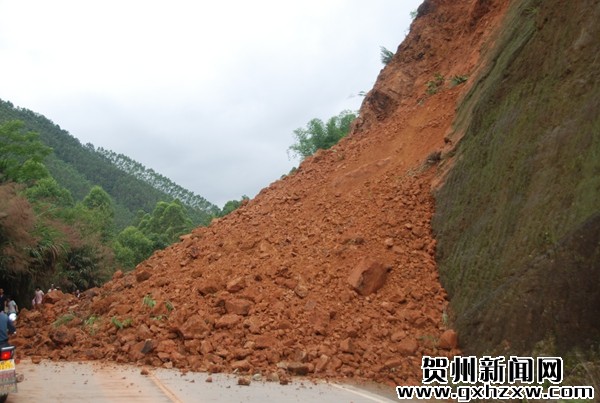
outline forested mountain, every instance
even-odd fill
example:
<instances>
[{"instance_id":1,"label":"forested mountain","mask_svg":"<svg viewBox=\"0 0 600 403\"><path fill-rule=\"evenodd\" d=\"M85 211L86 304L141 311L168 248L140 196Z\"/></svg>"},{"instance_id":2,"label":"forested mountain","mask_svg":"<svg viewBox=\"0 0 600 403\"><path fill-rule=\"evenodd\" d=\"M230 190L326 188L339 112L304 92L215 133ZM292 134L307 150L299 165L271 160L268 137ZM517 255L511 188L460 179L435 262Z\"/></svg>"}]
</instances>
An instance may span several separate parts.
<instances>
[{"instance_id":1,"label":"forested mountain","mask_svg":"<svg viewBox=\"0 0 600 403\"><path fill-rule=\"evenodd\" d=\"M0 123L16 119L24 122L26 130L37 132L42 143L52 148L53 152L43 161L51 174L61 186L69 190L75 200L82 200L95 185L99 186L111 196L115 205L115 224L118 229L122 229L131 224L139 211L152 212L156 205L163 200L169 202L177 199L181 201L194 225L206 225L212 218L220 213L219 208L201 197L185 189L163 176L124 155L100 148L96 149L92 144L83 145L80 141L46 117L30 110L14 106L11 102L0 100Z\"/></svg>"},{"instance_id":2,"label":"forested mountain","mask_svg":"<svg viewBox=\"0 0 600 403\"><path fill-rule=\"evenodd\" d=\"M214 214L219 213L215 206L202 197L184 188L162 175L134 160L125 155L121 154L99 147L96 151L121 170L149 184L154 188L170 196L174 199L180 200L185 206ZM86 146L94 147L88 144Z\"/></svg>"},{"instance_id":3,"label":"forested mountain","mask_svg":"<svg viewBox=\"0 0 600 403\"><path fill-rule=\"evenodd\" d=\"M208 224L213 217L226 214L238 206L235 201L228 202L223 210L126 156L102 149L97 149L91 144L82 145L77 139L45 117L30 110L14 107L12 103L0 100L0 286L14 297L21 306L26 306L35 286L56 285L67 291L83 290L103 284L117 269L130 270L157 250L166 248L195 227Z\"/></svg>"}]
</instances>

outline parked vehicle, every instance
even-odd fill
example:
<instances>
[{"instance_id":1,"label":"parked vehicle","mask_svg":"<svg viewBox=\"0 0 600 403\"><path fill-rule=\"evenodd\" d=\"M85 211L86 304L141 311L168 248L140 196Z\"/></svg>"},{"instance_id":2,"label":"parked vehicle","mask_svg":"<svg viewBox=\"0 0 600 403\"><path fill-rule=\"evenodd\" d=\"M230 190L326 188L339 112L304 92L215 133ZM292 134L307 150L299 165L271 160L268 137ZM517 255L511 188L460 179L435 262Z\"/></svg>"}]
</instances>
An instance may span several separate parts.
<instances>
[{"instance_id":1,"label":"parked vehicle","mask_svg":"<svg viewBox=\"0 0 600 403\"><path fill-rule=\"evenodd\" d=\"M15 359L15 346L4 346L0 348L0 403L5 403L9 393L17 393L17 379ZM9 320L13 326L16 325L17 316L14 312L9 315Z\"/></svg>"},{"instance_id":2,"label":"parked vehicle","mask_svg":"<svg viewBox=\"0 0 600 403\"><path fill-rule=\"evenodd\" d=\"M0 349L0 403L5 403L9 393L17 393L17 380L15 360L15 346L7 346Z\"/></svg>"}]
</instances>

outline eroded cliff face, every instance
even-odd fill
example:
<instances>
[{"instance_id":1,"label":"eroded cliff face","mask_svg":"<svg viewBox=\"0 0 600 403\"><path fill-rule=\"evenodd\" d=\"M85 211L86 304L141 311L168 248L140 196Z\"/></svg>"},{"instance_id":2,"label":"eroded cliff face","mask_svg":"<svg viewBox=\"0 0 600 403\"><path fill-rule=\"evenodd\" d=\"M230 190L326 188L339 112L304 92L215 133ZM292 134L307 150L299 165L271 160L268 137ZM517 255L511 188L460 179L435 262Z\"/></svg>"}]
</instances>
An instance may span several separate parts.
<instances>
[{"instance_id":1,"label":"eroded cliff face","mask_svg":"<svg viewBox=\"0 0 600 403\"><path fill-rule=\"evenodd\" d=\"M331 150L322 151L302 163L296 173L274 183L240 209L205 228L196 229L177 244L153 255L130 273L119 273L102 288L87 291L82 299L51 292L42 312L24 312L21 316L21 330L15 342L23 355L59 359L103 359L193 370L277 374L283 378L292 374L373 380L395 384L416 384L421 380L421 355L450 356L458 353L456 335L449 326L447 296L440 283L435 259L436 247L430 224L435 207L430 188L437 177L437 162L454 146L449 138L458 103L480 69L484 46L489 46L509 2L498 0L428 0L422 5L409 34L391 63L383 69L373 90L367 95L352 134ZM428 82L444 76L432 92ZM465 77L468 81L451 84L452 77Z\"/></svg>"},{"instance_id":2,"label":"eroded cliff face","mask_svg":"<svg viewBox=\"0 0 600 403\"><path fill-rule=\"evenodd\" d=\"M585 351L595 346L600 335L600 220L600 70L600 3L596 1L560 2L562 1L514 1L502 25L502 31L483 71L460 107L454 131L447 136L452 141L462 138L456 152L456 162L436 197L437 209L434 222L438 243L438 262L442 279L450 295L463 345L471 353L495 352L501 354L541 353L567 355L578 349Z\"/></svg>"}]
</instances>

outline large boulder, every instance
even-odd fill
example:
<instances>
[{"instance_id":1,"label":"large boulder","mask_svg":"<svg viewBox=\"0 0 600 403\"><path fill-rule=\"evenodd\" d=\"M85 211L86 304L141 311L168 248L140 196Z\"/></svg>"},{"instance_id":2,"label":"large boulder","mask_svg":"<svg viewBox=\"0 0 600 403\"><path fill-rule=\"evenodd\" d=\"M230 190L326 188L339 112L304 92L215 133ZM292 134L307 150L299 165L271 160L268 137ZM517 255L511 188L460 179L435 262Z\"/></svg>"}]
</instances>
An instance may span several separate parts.
<instances>
[{"instance_id":1,"label":"large boulder","mask_svg":"<svg viewBox=\"0 0 600 403\"><path fill-rule=\"evenodd\" d=\"M367 259L364 259L352 270L347 280L351 287L361 295L365 296L373 293L380 289L384 285L389 268L379 262Z\"/></svg>"}]
</instances>

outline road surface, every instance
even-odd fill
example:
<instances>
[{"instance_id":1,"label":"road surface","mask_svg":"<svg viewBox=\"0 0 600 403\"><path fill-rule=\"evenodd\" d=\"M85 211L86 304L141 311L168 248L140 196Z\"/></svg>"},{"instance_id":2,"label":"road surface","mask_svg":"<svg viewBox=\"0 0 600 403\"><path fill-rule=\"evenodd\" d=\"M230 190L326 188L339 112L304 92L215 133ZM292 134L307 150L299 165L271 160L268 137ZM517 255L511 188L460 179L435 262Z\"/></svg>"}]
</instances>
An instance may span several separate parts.
<instances>
[{"instance_id":1,"label":"road surface","mask_svg":"<svg viewBox=\"0 0 600 403\"><path fill-rule=\"evenodd\" d=\"M211 374L212 382L207 382L208 374L188 372L184 374L177 370L149 369L146 375L142 374L142 368L128 365L106 364L91 362L79 363L43 361L37 365L28 360L22 360L17 366L17 372L24 375L24 381L18 384L18 393L9 395L7 402L11 403L40 402L81 402L90 403L113 402L155 402L159 403L216 402L296 402L300 403L323 402L384 403L398 401L393 388L378 389L374 388L364 389L354 386L321 382L317 383L301 378L294 378L289 385L281 385L276 382L254 381L248 386L237 385L238 378L232 375L218 374Z\"/></svg>"}]
</instances>

